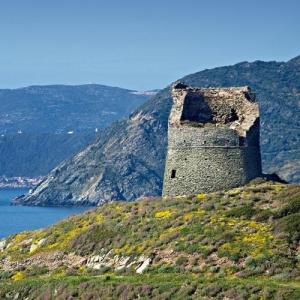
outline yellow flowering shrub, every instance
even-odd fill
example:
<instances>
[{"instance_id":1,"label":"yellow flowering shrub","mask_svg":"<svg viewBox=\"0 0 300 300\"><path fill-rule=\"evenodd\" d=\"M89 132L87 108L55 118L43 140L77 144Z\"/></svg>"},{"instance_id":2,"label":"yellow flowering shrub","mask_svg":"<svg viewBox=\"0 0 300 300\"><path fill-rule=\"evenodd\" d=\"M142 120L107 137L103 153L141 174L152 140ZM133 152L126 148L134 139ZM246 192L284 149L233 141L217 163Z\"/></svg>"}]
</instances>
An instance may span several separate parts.
<instances>
[{"instance_id":1,"label":"yellow flowering shrub","mask_svg":"<svg viewBox=\"0 0 300 300\"><path fill-rule=\"evenodd\" d=\"M196 195L197 199L202 200L204 200L206 198L206 194L202 193Z\"/></svg>"},{"instance_id":2,"label":"yellow flowering shrub","mask_svg":"<svg viewBox=\"0 0 300 300\"><path fill-rule=\"evenodd\" d=\"M125 244L123 247L119 248L115 248L114 251L117 254L132 254L130 253L134 252L135 247L131 246L133 245Z\"/></svg>"},{"instance_id":3,"label":"yellow flowering shrub","mask_svg":"<svg viewBox=\"0 0 300 300\"><path fill-rule=\"evenodd\" d=\"M28 238L28 233L26 232L21 232L23 233L16 234L13 239L14 244L15 243L19 243Z\"/></svg>"},{"instance_id":4,"label":"yellow flowering shrub","mask_svg":"<svg viewBox=\"0 0 300 300\"><path fill-rule=\"evenodd\" d=\"M25 277L26 279L26 276L23 272L19 271L17 273L12 276L13 281L19 281L24 279Z\"/></svg>"},{"instance_id":5,"label":"yellow flowering shrub","mask_svg":"<svg viewBox=\"0 0 300 300\"><path fill-rule=\"evenodd\" d=\"M184 215L182 216L184 217L182 217L184 221L187 221L193 218L194 217L200 217L204 215L205 213L205 211L201 209L199 209L196 211L189 212Z\"/></svg>"},{"instance_id":6,"label":"yellow flowering shrub","mask_svg":"<svg viewBox=\"0 0 300 300\"><path fill-rule=\"evenodd\" d=\"M227 193L228 195L233 196L239 195L241 192L241 188L236 188L229 190Z\"/></svg>"},{"instance_id":7,"label":"yellow flowering shrub","mask_svg":"<svg viewBox=\"0 0 300 300\"><path fill-rule=\"evenodd\" d=\"M169 218L172 214L173 213L169 210L165 210L163 211L159 211L155 213L155 218Z\"/></svg>"},{"instance_id":8,"label":"yellow flowering shrub","mask_svg":"<svg viewBox=\"0 0 300 300\"><path fill-rule=\"evenodd\" d=\"M99 213L98 213L95 218L96 223L102 223L104 220L104 218L103 214Z\"/></svg>"},{"instance_id":9,"label":"yellow flowering shrub","mask_svg":"<svg viewBox=\"0 0 300 300\"><path fill-rule=\"evenodd\" d=\"M281 191L284 187L284 185L282 184L274 184L270 186L277 192Z\"/></svg>"},{"instance_id":10,"label":"yellow flowering shrub","mask_svg":"<svg viewBox=\"0 0 300 300\"><path fill-rule=\"evenodd\" d=\"M243 191L241 194L242 198L249 198L251 195L252 194L248 191Z\"/></svg>"}]
</instances>

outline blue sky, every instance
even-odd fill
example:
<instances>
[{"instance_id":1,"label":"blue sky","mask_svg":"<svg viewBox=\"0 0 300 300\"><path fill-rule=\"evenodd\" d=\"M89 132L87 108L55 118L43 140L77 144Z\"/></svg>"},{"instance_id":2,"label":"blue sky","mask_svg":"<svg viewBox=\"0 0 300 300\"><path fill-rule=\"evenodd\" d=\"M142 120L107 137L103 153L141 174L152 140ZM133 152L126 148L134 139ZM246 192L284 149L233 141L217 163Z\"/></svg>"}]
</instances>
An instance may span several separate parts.
<instances>
[{"instance_id":1,"label":"blue sky","mask_svg":"<svg viewBox=\"0 0 300 300\"><path fill-rule=\"evenodd\" d=\"M171 82L183 76L203 69L217 66L233 64L240 61L269 60L286 61L300 54L300 0L187 0L183 1L173 0L81 0L0 0L0 88L11 88L37 84L71 84L98 83L140 90L162 88Z\"/></svg>"}]
</instances>

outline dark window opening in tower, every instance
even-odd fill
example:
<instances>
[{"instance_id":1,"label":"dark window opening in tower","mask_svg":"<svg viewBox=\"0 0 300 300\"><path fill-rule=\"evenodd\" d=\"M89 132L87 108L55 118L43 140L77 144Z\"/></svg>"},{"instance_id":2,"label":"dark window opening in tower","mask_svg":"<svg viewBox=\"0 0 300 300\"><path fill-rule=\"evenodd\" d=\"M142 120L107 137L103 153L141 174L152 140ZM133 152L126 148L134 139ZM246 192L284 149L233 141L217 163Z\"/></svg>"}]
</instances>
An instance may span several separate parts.
<instances>
[{"instance_id":1,"label":"dark window opening in tower","mask_svg":"<svg viewBox=\"0 0 300 300\"><path fill-rule=\"evenodd\" d=\"M176 170L172 170L171 173L171 178L175 178L176 176Z\"/></svg>"},{"instance_id":2,"label":"dark window opening in tower","mask_svg":"<svg viewBox=\"0 0 300 300\"><path fill-rule=\"evenodd\" d=\"M208 123L213 122L213 113L210 107L206 101L205 100L202 94L193 92L191 92L186 95L184 102L183 109L181 117L181 122L189 122L204 123Z\"/></svg>"},{"instance_id":3,"label":"dark window opening in tower","mask_svg":"<svg viewBox=\"0 0 300 300\"><path fill-rule=\"evenodd\" d=\"M233 122L239 120L239 118L235 109L231 108L231 110L230 115L228 120L229 122Z\"/></svg>"}]
</instances>

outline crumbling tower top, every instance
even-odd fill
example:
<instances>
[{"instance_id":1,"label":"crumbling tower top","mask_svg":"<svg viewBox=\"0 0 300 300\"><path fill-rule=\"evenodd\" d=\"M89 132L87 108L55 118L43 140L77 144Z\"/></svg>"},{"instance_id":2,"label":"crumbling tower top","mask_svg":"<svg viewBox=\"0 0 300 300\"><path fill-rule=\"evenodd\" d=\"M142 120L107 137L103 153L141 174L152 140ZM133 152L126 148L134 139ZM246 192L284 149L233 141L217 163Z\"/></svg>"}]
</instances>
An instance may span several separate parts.
<instances>
[{"instance_id":1,"label":"crumbling tower top","mask_svg":"<svg viewBox=\"0 0 300 300\"><path fill-rule=\"evenodd\" d=\"M258 105L255 101L255 95L251 91L249 87L212 88L200 88L190 87L178 82L172 85L173 104L169 120L169 127L183 127L187 126L194 127L210 128L214 127L219 128L227 128L235 130L239 133L240 136L245 137L247 132L257 119L259 116L259 110Z\"/></svg>"}]
</instances>

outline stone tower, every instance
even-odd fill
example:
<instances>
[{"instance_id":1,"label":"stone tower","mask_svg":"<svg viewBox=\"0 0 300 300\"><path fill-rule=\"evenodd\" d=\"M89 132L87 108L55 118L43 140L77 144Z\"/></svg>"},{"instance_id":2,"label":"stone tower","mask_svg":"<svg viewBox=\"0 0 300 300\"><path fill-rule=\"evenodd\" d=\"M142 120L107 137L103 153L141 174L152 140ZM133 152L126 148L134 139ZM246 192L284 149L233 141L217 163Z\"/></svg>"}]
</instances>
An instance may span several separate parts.
<instances>
[{"instance_id":1,"label":"stone tower","mask_svg":"<svg viewBox=\"0 0 300 300\"><path fill-rule=\"evenodd\" d=\"M196 88L187 86L181 83L175 83L172 87L173 104L169 118L168 139L168 147L164 178L163 195L183 195L204 192L210 192L243 185L261 174L261 162L259 136L259 109L254 96L249 87L215 88Z\"/></svg>"}]
</instances>

